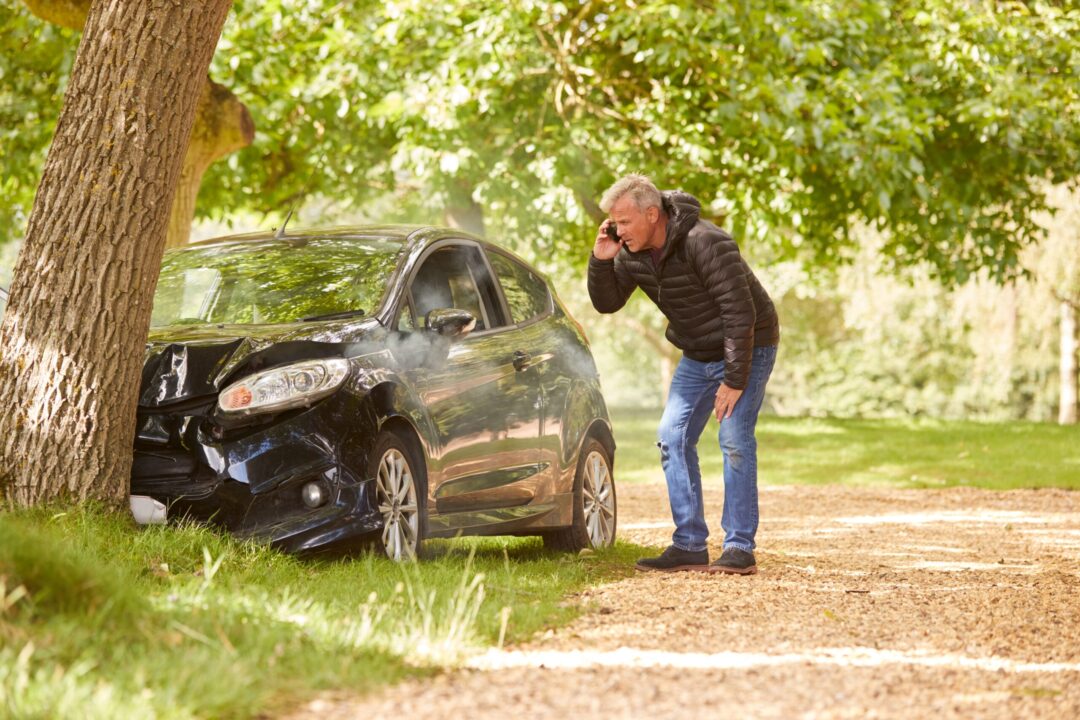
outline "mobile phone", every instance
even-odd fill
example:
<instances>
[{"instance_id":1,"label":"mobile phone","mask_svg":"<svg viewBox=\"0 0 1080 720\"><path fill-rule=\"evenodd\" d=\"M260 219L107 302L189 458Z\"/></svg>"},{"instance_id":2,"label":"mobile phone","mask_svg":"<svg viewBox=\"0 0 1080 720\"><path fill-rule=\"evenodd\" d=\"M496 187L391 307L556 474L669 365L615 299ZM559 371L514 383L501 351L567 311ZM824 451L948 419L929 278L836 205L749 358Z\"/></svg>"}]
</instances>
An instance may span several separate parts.
<instances>
[{"instance_id":1,"label":"mobile phone","mask_svg":"<svg viewBox=\"0 0 1080 720\"><path fill-rule=\"evenodd\" d=\"M615 223L609 223L606 227L606 233L610 239L619 242L620 240Z\"/></svg>"}]
</instances>

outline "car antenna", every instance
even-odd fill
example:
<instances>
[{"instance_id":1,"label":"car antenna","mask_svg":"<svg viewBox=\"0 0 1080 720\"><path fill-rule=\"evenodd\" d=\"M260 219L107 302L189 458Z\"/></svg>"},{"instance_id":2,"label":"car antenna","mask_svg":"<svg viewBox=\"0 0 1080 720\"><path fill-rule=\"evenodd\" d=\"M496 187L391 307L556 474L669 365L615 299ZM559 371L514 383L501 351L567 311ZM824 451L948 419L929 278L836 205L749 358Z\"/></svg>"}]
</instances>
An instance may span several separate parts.
<instances>
[{"instance_id":1,"label":"car antenna","mask_svg":"<svg viewBox=\"0 0 1080 720\"><path fill-rule=\"evenodd\" d=\"M283 238L286 226L293 214L293 208L290 208L280 228L277 229L274 236L275 239L279 239Z\"/></svg>"},{"instance_id":2,"label":"car antenna","mask_svg":"<svg viewBox=\"0 0 1080 720\"><path fill-rule=\"evenodd\" d=\"M273 239L281 239L284 237L285 229L295 210L306 195L311 183L314 173L320 170L326 158L326 152L324 152L316 166L306 182L298 197L296 202L288 212L280 228L277 228Z\"/></svg>"}]
</instances>

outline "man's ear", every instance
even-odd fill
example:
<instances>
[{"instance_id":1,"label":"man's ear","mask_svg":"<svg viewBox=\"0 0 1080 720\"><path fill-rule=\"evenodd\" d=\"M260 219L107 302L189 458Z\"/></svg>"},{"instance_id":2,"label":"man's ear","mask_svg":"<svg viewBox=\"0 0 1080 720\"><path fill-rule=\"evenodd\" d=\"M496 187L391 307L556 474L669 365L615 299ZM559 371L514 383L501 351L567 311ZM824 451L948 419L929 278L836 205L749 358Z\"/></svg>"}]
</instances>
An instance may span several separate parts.
<instances>
[{"instance_id":1,"label":"man's ear","mask_svg":"<svg viewBox=\"0 0 1080 720\"><path fill-rule=\"evenodd\" d=\"M659 208L654 206L650 207L646 210L648 221L651 223L657 223L659 216Z\"/></svg>"}]
</instances>

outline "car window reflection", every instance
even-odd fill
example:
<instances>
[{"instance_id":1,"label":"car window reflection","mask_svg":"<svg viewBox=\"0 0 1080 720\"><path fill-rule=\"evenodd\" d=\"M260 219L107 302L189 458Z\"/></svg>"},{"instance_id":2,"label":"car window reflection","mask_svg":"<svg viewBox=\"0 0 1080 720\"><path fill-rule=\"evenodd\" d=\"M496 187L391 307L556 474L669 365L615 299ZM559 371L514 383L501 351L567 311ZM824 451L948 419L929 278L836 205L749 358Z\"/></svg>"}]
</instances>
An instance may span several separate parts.
<instances>
[{"instance_id":1,"label":"car window reflection","mask_svg":"<svg viewBox=\"0 0 1080 720\"><path fill-rule=\"evenodd\" d=\"M361 315L364 309L370 312L379 307L388 279L397 265L401 244L394 239L312 238L301 241L286 238L276 242L246 243L190 248L167 253L164 259L155 299L151 323L154 327L209 323L232 324L270 324L294 322L309 318Z\"/></svg>"},{"instance_id":2,"label":"car window reflection","mask_svg":"<svg viewBox=\"0 0 1080 720\"><path fill-rule=\"evenodd\" d=\"M431 310L454 308L468 311L477 319L475 331L482 331L498 325L492 308L481 296L478 272L481 267L479 254L474 248L462 246L450 246L436 250L426 259L415 275L410 290L412 305L416 313L416 322L422 322ZM408 314L407 310L401 314L403 318Z\"/></svg>"}]
</instances>

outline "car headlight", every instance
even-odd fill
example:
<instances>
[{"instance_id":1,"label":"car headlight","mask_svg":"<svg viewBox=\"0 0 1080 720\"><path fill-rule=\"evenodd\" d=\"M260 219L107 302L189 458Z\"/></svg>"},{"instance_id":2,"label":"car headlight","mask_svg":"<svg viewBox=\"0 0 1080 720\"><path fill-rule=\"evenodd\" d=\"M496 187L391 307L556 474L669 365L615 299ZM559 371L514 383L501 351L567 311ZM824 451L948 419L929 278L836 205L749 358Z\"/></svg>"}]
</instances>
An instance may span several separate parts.
<instances>
[{"instance_id":1,"label":"car headlight","mask_svg":"<svg viewBox=\"0 0 1080 720\"><path fill-rule=\"evenodd\" d=\"M341 386L348 374L349 364L343 357L301 362L256 373L228 386L219 396L218 407L223 413L248 414L274 411L307 405L330 394Z\"/></svg>"}]
</instances>

